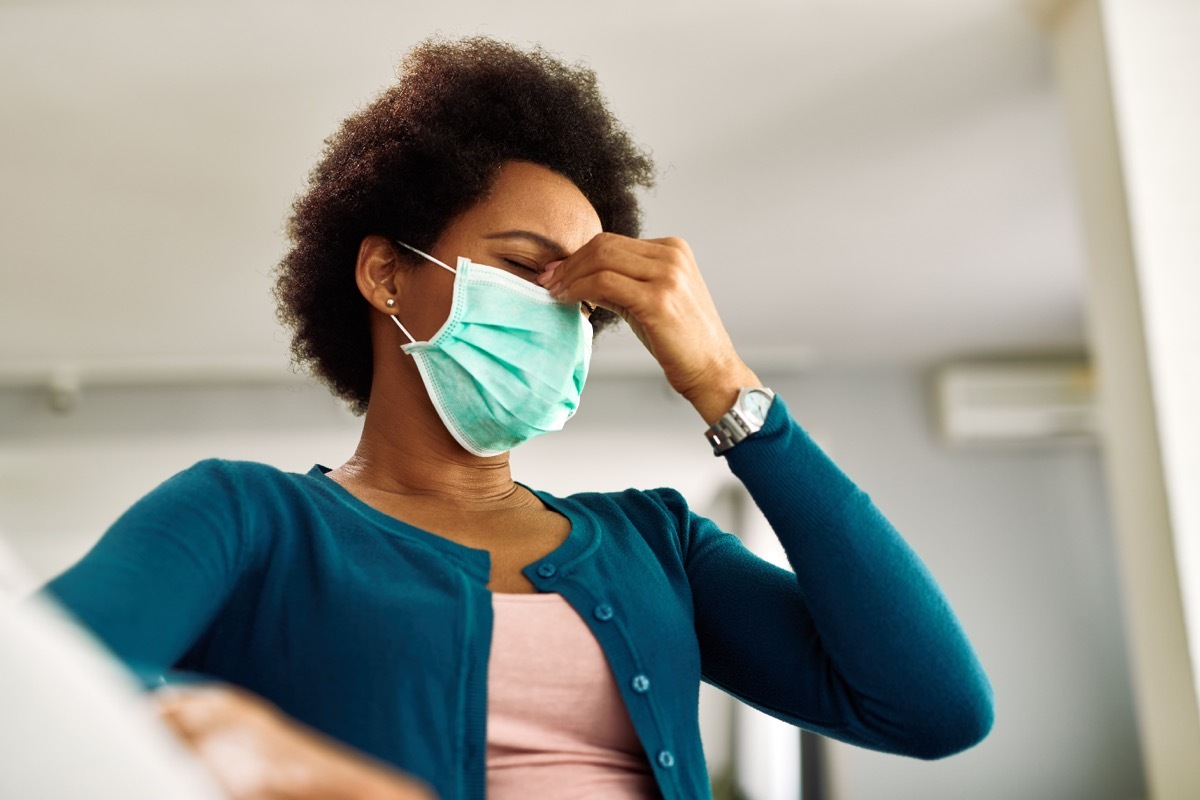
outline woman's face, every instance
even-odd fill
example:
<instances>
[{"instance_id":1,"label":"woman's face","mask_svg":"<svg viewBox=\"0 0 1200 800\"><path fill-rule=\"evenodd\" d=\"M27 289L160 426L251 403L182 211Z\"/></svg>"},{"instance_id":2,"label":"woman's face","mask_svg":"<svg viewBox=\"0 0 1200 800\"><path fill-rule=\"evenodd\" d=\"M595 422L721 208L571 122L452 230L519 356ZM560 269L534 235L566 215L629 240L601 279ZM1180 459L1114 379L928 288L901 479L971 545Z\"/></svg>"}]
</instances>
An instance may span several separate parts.
<instances>
[{"instance_id":1,"label":"woman's face","mask_svg":"<svg viewBox=\"0 0 1200 800\"><path fill-rule=\"evenodd\" d=\"M533 282L548 263L565 258L602 231L600 220L592 205L570 180L544 167L527 162L513 161L503 165L488 196L450 222L430 254L452 267L462 255L473 262L502 269ZM454 276L427 261L416 269L405 274L396 312L417 340L429 340L447 319L452 301Z\"/></svg>"}]
</instances>

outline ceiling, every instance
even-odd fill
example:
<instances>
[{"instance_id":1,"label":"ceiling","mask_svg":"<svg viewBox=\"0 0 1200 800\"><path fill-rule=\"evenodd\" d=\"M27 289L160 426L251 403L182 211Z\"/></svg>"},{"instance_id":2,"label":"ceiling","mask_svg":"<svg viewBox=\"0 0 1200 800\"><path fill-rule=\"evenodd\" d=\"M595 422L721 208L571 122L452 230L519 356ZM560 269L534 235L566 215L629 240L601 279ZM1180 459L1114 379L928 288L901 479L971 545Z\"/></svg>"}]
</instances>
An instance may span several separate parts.
<instances>
[{"instance_id":1,"label":"ceiling","mask_svg":"<svg viewBox=\"0 0 1200 800\"><path fill-rule=\"evenodd\" d=\"M60 364L285 363L286 337L273 320L269 273L285 248L281 229L291 200L337 122L391 81L401 53L428 33L487 33L522 43L539 42L566 58L594 66L613 108L659 163L659 187L645 198L646 236L684 236L694 249L728 327L751 365L929 364L952 358L1083 349L1081 246L1060 114L1040 33L1015 0L860 2L753 0L740 2L555 2L145 2L0 2L0 372ZM636 341L624 337L597 351L597 366L639 358Z\"/></svg>"}]
</instances>

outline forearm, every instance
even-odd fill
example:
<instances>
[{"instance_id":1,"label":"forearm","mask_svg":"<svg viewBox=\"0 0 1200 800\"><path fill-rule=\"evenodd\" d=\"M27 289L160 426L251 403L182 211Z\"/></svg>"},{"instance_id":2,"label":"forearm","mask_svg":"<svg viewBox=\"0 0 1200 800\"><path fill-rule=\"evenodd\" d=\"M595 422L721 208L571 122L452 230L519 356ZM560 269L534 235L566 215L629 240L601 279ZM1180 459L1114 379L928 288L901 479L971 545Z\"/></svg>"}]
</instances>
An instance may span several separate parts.
<instances>
[{"instance_id":1,"label":"forearm","mask_svg":"<svg viewBox=\"0 0 1200 800\"><path fill-rule=\"evenodd\" d=\"M991 691L974 652L936 582L919 558L871 502L791 420L773 420L759 436L751 437L730 451L729 462L771 524L786 551L818 641L837 678L836 685L851 694L845 705L878 732L897 731L918 741L913 755L941 755L979 739L991 724Z\"/></svg>"},{"instance_id":2,"label":"forearm","mask_svg":"<svg viewBox=\"0 0 1200 800\"><path fill-rule=\"evenodd\" d=\"M436 796L423 782L350 748L294 720L258 696L227 685L211 684L199 686L168 688L154 693L153 702L162 721L185 743L212 774L232 800L431 800Z\"/></svg>"}]
</instances>

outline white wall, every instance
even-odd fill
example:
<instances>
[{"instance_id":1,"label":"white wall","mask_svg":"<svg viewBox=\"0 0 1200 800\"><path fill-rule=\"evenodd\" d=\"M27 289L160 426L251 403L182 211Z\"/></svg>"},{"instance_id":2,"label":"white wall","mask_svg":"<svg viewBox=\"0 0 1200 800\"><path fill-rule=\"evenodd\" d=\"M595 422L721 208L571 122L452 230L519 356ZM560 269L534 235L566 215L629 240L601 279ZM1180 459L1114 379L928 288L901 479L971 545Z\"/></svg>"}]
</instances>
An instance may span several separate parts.
<instances>
[{"instance_id":1,"label":"white wall","mask_svg":"<svg viewBox=\"0 0 1200 800\"><path fill-rule=\"evenodd\" d=\"M1088 263L1087 304L1090 348L1097 370L1102 425L1131 665L1148 796L1165 799L1200 797L1200 718L1197 701L1197 662L1200 657L1200 506L1195 489L1200 473L1200 428L1194 411L1200 402L1200 323L1194 310L1200 285L1200 164L1195 143L1200 127L1195 88L1200 77L1200 58L1194 45L1200 35L1200 6L1187 0L1131 2L1124 0L1058 0L1045 3L1057 77L1073 159Z\"/></svg>"},{"instance_id":2,"label":"white wall","mask_svg":"<svg viewBox=\"0 0 1200 800\"><path fill-rule=\"evenodd\" d=\"M1099 454L1095 448L952 452L934 440L922 373L898 369L814 373L802 378L762 376L782 393L798 417L893 520L936 574L975 643L996 690L997 722L990 739L964 755L929 764L838 746L832 754L839 797L867 800L992 798L1126 800L1142 794L1142 778L1125 662ZM121 509L168 474L206 455L255 458L302 471L318 461L331 465L349 453L356 439L355 422L316 389L246 388L92 393L71 417L52 416L33 393L0 392L0 528L44 576L67 564ZM656 379L594 380L567 432L530 443L513 457L516 478L554 492L673 484L701 510L711 507L729 478L722 461L713 457L701 434L704 423ZM715 735L707 737L715 755L725 747Z\"/></svg>"},{"instance_id":3,"label":"white wall","mask_svg":"<svg viewBox=\"0 0 1200 800\"><path fill-rule=\"evenodd\" d=\"M1200 696L1200 532L1200 419L1196 412L1200 401L1200 231L1200 104L1197 100L1200 77L1200 3L1179 1L1150 3L1108 0L1103 5L1113 104L1119 136L1149 371L1153 386L1154 414L1162 455L1163 473L1189 640L1194 683Z\"/></svg>"}]
</instances>

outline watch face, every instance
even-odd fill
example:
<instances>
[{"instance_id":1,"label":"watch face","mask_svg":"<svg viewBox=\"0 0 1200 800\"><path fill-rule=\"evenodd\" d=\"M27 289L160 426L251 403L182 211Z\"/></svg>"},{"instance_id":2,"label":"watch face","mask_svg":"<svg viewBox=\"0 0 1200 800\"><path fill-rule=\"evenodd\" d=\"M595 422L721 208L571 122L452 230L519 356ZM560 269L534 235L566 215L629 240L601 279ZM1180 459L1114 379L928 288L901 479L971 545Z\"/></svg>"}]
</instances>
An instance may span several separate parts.
<instances>
[{"instance_id":1,"label":"watch face","mask_svg":"<svg viewBox=\"0 0 1200 800\"><path fill-rule=\"evenodd\" d=\"M746 391L741 404L748 418L761 427L766 417L773 400L773 396L765 391L754 389Z\"/></svg>"}]
</instances>

